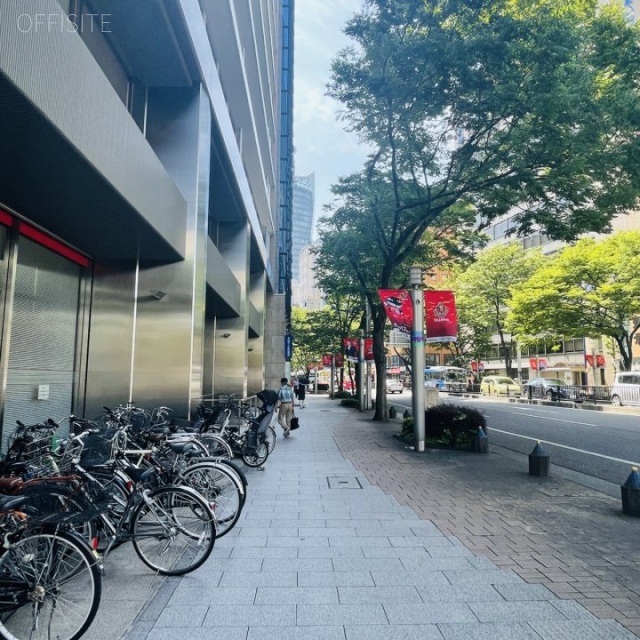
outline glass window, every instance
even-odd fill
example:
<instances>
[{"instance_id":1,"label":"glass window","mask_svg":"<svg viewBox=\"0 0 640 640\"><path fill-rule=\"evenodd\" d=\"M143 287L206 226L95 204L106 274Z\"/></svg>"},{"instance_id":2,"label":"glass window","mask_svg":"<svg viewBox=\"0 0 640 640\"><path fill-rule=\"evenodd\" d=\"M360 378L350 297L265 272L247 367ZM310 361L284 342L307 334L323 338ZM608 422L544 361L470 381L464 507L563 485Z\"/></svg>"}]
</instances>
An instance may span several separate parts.
<instances>
[{"instance_id":1,"label":"glass window","mask_svg":"<svg viewBox=\"0 0 640 640\"><path fill-rule=\"evenodd\" d=\"M440 364L440 359L439 354L425 354L425 366L436 366Z\"/></svg>"}]
</instances>

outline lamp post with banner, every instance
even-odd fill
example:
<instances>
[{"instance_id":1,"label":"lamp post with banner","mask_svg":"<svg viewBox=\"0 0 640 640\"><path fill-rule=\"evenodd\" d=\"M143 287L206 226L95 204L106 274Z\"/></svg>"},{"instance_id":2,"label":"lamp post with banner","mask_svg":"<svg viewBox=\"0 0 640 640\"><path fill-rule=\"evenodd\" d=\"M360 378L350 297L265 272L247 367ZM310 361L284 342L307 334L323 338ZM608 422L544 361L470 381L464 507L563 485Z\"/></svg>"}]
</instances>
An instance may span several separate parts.
<instances>
[{"instance_id":1,"label":"lamp post with banner","mask_svg":"<svg viewBox=\"0 0 640 640\"><path fill-rule=\"evenodd\" d=\"M410 267L409 282L411 286L411 299L413 310L413 317L411 331L411 357L413 366L412 385L412 409L414 425L415 449L420 452L425 451L425 416L424 393L424 306L423 275L421 267L417 266Z\"/></svg>"}]
</instances>

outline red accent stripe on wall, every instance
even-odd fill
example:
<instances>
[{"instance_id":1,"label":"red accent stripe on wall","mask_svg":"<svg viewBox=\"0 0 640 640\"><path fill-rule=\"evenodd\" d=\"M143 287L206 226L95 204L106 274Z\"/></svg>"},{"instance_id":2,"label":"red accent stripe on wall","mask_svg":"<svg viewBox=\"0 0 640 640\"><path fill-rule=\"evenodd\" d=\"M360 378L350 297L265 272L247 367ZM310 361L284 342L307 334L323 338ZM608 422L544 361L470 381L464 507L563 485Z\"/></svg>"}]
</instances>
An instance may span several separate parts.
<instances>
[{"instance_id":1,"label":"red accent stripe on wall","mask_svg":"<svg viewBox=\"0 0 640 640\"><path fill-rule=\"evenodd\" d=\"M14 218L8 213L1 209L0 210L0 224L7 226L12 226L12 225Z\"/></svg>"},{"instance_id":2,"label":"red accent stripe on wall","mask_svg":"<svg viewBox=\"0 0 640 640\"><path fill-rule=\"evenodd\" d=\"M89 266L90 260L81 254L37 229L25 223L21 222L19 226L19 230L21 234L48 248L62 256L84 267Z\"/></svg>"}]
</instances>

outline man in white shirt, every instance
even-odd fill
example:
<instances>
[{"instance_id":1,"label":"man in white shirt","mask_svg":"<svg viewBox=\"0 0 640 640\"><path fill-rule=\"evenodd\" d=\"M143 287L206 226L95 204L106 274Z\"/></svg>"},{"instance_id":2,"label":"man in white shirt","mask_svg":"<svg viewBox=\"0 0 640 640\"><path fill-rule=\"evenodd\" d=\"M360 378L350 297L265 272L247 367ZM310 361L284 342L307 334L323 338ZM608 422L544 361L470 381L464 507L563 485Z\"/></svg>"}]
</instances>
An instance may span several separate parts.
<instances>
[{"instance_id":1,"label":"man in white shirt","mask_svg":"<svg viewBox=\"0 0 640 640\"><path fill-rule=\"evenodd\" d=\"M293 415L293 404L294 396L292 387L289 384L287 378L281 378L281 386L278 392L279 405L278 420L284 431L284 436L289 437L290 433L291 419Z\"/></svg>"}]
</instances>

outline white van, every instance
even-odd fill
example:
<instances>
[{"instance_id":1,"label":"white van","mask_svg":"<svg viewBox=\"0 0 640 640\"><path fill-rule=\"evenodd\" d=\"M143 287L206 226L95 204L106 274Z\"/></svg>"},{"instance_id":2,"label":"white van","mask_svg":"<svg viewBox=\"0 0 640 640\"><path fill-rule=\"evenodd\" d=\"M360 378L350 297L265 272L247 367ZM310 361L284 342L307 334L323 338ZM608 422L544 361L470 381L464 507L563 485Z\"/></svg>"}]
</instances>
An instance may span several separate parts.
<instances>
[{"instance_id":1,"label":"white van","mask_svg":"<svg viewBox=\"0 0 640 640\"><path fill-rule=\"evenodd\" d=\"M611 401L614 406L630 405L635 405L640 406L640 372L623 372L617 374L613 385L611 388Z\"/></svg>"}]
</instances>

